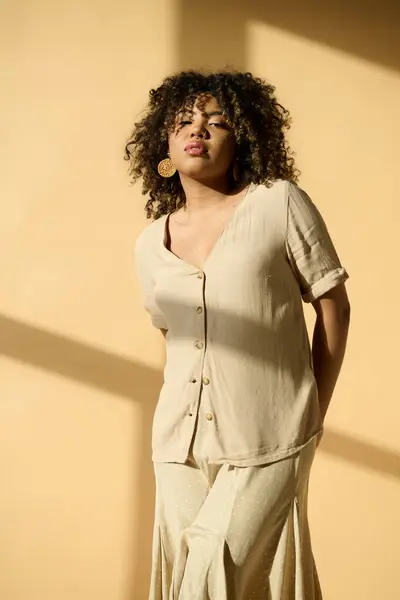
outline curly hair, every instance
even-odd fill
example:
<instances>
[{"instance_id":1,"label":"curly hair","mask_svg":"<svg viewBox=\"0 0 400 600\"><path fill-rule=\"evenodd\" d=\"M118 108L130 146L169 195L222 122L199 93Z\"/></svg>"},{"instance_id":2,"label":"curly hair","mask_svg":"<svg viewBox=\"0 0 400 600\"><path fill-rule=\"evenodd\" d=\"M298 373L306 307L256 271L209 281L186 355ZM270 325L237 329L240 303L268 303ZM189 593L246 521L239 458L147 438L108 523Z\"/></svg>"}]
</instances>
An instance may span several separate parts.
<instances>
[{"instance_id":1,"label":"curly hair","mask_svg":"<svg viewBox=\"0 0 400 600\"><path fill-rule=\"evenodd\" d=\"M156 219L186 204L185 197L178 174L168 179L160 176L157 169L158 163L167 156L169 134L173 131L177 114L182 111L191 111L199 96L212 96L216 98L235 137L239 179L237 186L243 186L251 183L269 186L278 179L297 180L299 172L295 167L293 153L287 143L285 132L290 126L290 114L276 99L274 86L250 73L232 72L209 73L192 71L186 71L166 78L158 88L150 90L148 108L142 120L135 124L134 129L125 147L125 160L130 161L129 173L133 182L142 177L142 193L150 195L145 207L148 218Z\"/></svg>"}]
</instances>

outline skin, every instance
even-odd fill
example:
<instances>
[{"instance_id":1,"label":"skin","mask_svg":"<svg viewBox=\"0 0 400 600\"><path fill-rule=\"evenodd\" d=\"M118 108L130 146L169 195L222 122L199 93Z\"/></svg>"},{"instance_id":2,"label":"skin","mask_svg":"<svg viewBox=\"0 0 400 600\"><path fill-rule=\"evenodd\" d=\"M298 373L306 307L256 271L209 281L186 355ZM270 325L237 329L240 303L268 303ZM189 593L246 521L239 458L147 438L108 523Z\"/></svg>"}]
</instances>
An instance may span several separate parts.
<instances>
[{"instance_id":1,"label":"skin","mask_svg":"<svg viewBox=\"0 0 400 600\"><path fill-rule=\"evenodd\" d=\"M175 127L169 137L169 150L170 158L177 170L186 196L186 206L173 214L168 222L168 244L170 251L201 270L208 257L238 204L244 197L246 190L237 186L232 175L235 158L235 139L215 98L202 96L198 101L191 114L181 114L177 116ZM187 150L188 143L203 143L208 151L198 156L191 155Z\"/></svg>"},{"instance_id":2,"label":"skin","mask_svg":"<svg viewBox=\"0 0 400 600\"><path fill-rule=\"evenodd\" d=\"M234 196L239 191L233 187L230 174L235 156L235 136L229 127L218 103L215 98L208 96L199 98L193 109L193 114L181 114L177 116L175 127L169 137L169 152L172 163L177 168L186 197L187 209L194 212L210 207L218 206L229 197ZM203 141L209 150L206 154L201 156L192 156L185 151L185 147L189 142Z\"/></svg>"},{"instance_id":3,"label":"skin","mask_svg":"<svg viewBox=\"0 0 400 600\"><path fill-rule=\"evenodd\" d=\"M232 182L232 169L235 158L235 142L233 134L227 124L216 99L212 97L202 98L203 102L195 104L192 115L178 115L175 127L169 138L169 151L171 160L177 169L186 197L186 207L175 212L169 222L169 249L188 262L201 268L236 207L245 195L245 190L235 188ZM312 350L315 376L318 389L321 415L324 422L341 368L345 352L350 320L350 306L345 285L340 284L313 303L316 319L313 335ZM191 156L184 150L189 142L203 141L207 147L207 154L200 156ZM163 330L164 338L167 332Z\"/></svg>"},{"instance_id":4,"label":"skin","mask_svg":"<svg viewBox=\"0 0 400 600\"><path fill-rule=\"evenodd\" d=\"M316 320L314 328L312 350L315 376L318 388L320 411L324 422L341 368L345 353L350 322L350 305L345 284L340 284L314 302L313 307L316 313Z\"/></svg>"}]
</instances>

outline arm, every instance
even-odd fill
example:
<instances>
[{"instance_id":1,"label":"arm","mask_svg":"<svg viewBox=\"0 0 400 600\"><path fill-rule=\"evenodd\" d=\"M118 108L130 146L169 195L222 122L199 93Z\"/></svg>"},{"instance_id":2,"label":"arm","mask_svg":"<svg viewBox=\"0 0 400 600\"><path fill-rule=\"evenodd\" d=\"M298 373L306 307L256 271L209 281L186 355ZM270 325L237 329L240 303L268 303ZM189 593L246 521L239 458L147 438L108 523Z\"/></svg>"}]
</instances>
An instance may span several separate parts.
<instances>
[{"instance_id":1,"label":"arm","mask_svg":"<svg viewBox=\"0 0 400 600\"><path fill-rule=\"evenodd\" d=\"M326 415L341 368L345 352L350 320L350 306L345 286L343 282L312 303L316 313L316 321L313 336L312 350L315 376L317 384L322 421Z\"/></svg>"},{"instance_id":2,"label":"arm","mask_svg":"<svg viewBox=\"0 0 400 600\"><path fill-rule=\"evenodd\" d=\"M304 301L312 303L317 315L313 336L312 350L315 376L318 390L321 416L324 421L341 367L345 351L350 317L350 307L344 283L348 278L348 274L341 264L328 230L321 214L306 193L293 183L288 185L288 210L287 249L289 261L299 285L300 291Z\"/></svg>"},{"instance_id":3,"label":"arm","mask_svg":"<svg viewBox=\"0 0 400 600\"><path fill-rule=\"evenodd\" d=\"M149 314L153 325L158 329L162 330L167 329L167 325L164 316L159 307L156 301L154 293L155 281L158 269L157 256L153 249L153 242L151 236L158 232L153 227L154 224L143 231L137 240L135 247L135 260L137 277L144 302L144 307Z\"/></svg>"}]
</instances>

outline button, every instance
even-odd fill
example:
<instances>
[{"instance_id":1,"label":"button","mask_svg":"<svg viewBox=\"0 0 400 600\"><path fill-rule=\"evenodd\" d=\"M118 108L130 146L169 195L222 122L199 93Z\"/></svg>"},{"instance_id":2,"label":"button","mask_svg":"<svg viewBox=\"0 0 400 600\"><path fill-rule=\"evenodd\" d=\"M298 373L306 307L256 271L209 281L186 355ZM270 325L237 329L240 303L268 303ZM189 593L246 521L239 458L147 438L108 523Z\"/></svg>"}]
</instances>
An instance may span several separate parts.
<instances>
[{"instance_id":1,"label":"button","mask_svg":"<svg viewBox=\"0 0 400 600\"><path fill-rule=\"evenodd\" d=\"M210 379L206 377L204 377L203 380L203 384L205 385L209 385L210 381Z\"/></svg>"},{"instance_id":2,"label":"button","mask_svg":"<svg viewBox=\"0 0 400 600\"><path fill-rule=\"evenodd\" d=\"M206 416L207 420L209 421L213 420L213 415L211 413L207 413Z\"/></svg>"},{"instance_id":3,"label":"button","mask_svg":"<svg viewBox=\"0 0 400 600\"><path fill-rule=\"evenodd\" d=\"M203 312L203 308L200 306L199 305L196 309L196 311L199 315L200 314Z\"/></svg>"},{"instance_id":4,"label":"button","mask_svg":"<svg viewBox=\"0 0 400 600\"><path fill-rule=\"evenodd\" d=\"M200 270L197 274L197 278L199 279L203 279L204 275L205 274L201 271Z\"/></svg>"},{"instance_id":5,"label":"button","mask_svg":"<svg viewBox=\"0 0 400 600\"><path fill-rule=\"evenodd\" d=\"M196 341L195 344L194 344L196 348L200 350L203 349L204 345L203 342L199 341Z\"/></svg>"}]
</instances>

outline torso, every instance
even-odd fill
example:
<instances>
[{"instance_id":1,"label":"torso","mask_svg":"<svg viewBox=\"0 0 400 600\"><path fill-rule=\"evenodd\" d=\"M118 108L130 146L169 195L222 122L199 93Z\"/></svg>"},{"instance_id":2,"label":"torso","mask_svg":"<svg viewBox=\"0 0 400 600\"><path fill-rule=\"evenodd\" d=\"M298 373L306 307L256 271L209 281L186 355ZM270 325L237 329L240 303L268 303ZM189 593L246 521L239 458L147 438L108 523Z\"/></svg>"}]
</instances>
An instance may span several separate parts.
<instances>
[{"instance_id":1,"label":"torso","mask_svg":"<svg viewBox=\"0 0 400 600\"><path fill-rule=\"evenodd\" d=\"M293 194L290 208L298 216L290 228L293 248L299 248L305 232L313 242L323 229L313 226L315 218L311 216L311 204L288 182L281 181L268 188L261 185L245 196L224 198L215 211L207 208L207 215L202 212L179 211L155 221L146 231L137 246L137 258L146 292L146 306L156 327L167 329L167 359L164 371L164 382L153 424L153 458L155 462L185 462L197 424L206 431L209 462L253 466L281 459L294 453L321 429L317 390L311 366L311 354L302 308L300 284L288 258L289 193ZM316 265L315 273L322 273L325 264L323 251L321 261ZM171 233L168 246L165 233Z\"/></svg>"}]
</instances>

